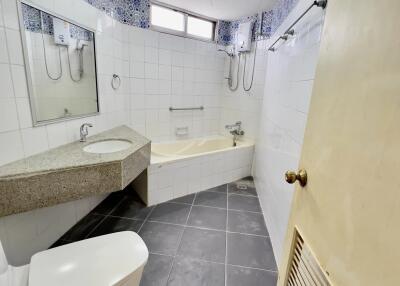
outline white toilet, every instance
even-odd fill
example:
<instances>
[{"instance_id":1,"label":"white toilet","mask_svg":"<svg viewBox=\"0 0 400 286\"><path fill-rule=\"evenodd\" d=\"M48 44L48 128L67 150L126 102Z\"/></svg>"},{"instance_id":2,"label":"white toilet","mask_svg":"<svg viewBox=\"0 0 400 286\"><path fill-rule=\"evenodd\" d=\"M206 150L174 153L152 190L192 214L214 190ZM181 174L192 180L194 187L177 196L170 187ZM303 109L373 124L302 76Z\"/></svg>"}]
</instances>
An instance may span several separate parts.
<instances>
[{"instance_id":1,"label":"white toilet","mask_svg":"<svg viewBox=\"0 0 400 286\"><path fill-rule=\"evenodd\" d=\"M30 264L25 266L17 267L9 266L0 241L0 286L94 286L138 286L142 275L143 270L148 258L148 250L143 240L136 233L129 231L125 231L97 237L58 247L40 252L32 256Z\"/></svg>"}]
</instances>

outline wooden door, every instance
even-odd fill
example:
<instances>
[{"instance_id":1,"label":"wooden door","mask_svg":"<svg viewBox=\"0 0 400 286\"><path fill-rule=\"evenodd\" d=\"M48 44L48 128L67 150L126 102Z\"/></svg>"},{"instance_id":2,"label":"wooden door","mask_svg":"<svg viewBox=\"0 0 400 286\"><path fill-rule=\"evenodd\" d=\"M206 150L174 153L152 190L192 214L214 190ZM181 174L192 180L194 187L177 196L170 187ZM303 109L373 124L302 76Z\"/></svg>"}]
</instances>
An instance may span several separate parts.
<instances>
[{"instance_id":1,"label":"wooden door","mask_svg":"<svg viewBox=\"0 0 400 286\"><path fill-rule=\"evenodd\" d=\"M318 63L300 165L308 174L308 184L303 188L297 183L285 244L278 285L286 285L286 276L291 255L293 236L296 228L314 253L333 285L367 286L400 285L400 0L366 0L360 1L330 0L328 4Z\"/></svg>"}]
</instances>

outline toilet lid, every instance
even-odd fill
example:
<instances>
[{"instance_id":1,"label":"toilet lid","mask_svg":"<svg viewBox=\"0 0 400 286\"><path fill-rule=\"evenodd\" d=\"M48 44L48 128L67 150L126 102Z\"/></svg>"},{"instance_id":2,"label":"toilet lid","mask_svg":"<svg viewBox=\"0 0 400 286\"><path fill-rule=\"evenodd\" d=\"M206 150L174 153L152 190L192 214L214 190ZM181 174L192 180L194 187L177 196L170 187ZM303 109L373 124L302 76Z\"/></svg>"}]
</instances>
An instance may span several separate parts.
<instances>
[{"instance_id":1,"label":"toilet lid","mask_svg":"<svg viewBox=\"0 0 400 286\"><path fill-rule=\"evenodd\" d=\"M35 254L31 259L29 278L29 286L87 286L91 285L102 286L109 286L114 285L131 274L146 263L148 258L148 251L146 246L142 239L136 233L129 231L125 231L97 237L58 247Z\"/></svg>"}]
</instances>

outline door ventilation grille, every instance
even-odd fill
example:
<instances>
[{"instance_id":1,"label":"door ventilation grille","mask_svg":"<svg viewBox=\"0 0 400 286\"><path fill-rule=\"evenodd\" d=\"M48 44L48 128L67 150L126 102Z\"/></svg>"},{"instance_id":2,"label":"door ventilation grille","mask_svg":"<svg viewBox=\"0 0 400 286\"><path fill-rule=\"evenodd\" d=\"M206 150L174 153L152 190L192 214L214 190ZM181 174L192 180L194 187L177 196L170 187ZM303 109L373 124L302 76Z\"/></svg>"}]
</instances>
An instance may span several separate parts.
<instances>
[{"instance_id":1,"label":"door ventilation grille","mask_svg":"<svg viewBox=\"0 0 400 286\"><path fill-rule=\"evenodd\" d=\"M304 241L300 235L296 230L296 236L294 241L294 245L291 257L290 256L291 261L286 284L288 286L331 286L323 270L309 247Z\"/></svg>"}]
</instances>

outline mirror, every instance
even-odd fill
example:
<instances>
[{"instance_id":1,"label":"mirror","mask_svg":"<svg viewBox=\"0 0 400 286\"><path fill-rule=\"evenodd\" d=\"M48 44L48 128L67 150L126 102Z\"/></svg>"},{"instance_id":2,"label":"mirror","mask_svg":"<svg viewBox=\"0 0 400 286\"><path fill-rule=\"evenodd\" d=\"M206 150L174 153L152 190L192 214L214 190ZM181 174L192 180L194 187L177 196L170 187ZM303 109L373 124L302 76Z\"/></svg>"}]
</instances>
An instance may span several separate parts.
<instances>
[{"instance_id":1,"label":"mirror","mask_svg":"<svg viewBox=\"0 0 400 286\"><path fill-rule=\"evenodd\" d=\"M34 126L50 122L66 120L72 118L89 116L99 112L98 103L95 52L95 36L93 32L27 4L20 2L21 30L29 92L30 102Z\"/></svg>"}]
</instances>

